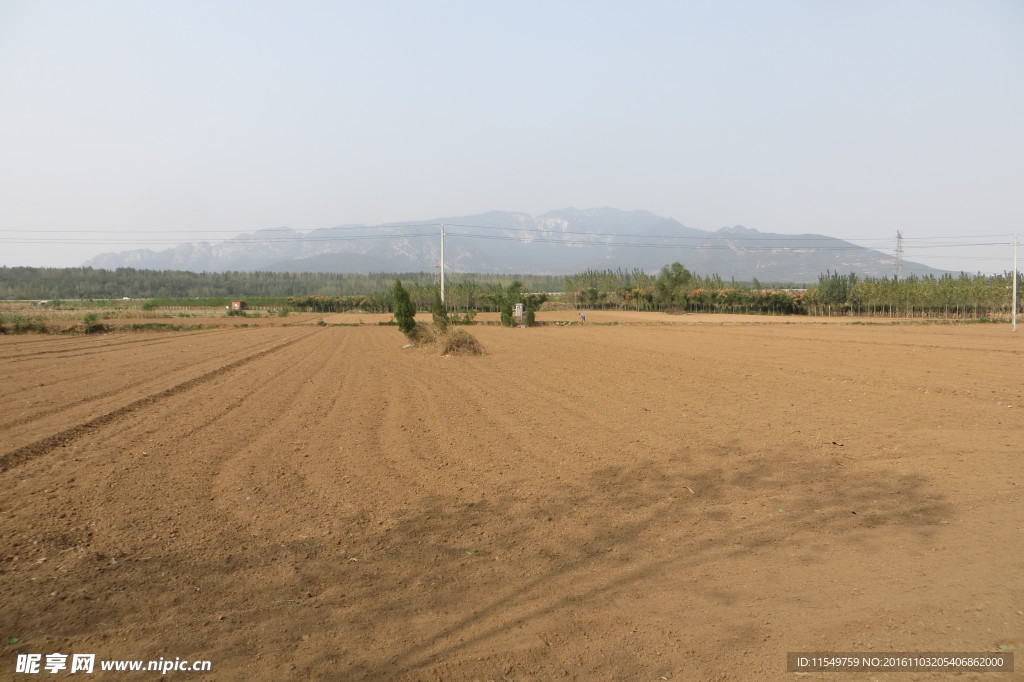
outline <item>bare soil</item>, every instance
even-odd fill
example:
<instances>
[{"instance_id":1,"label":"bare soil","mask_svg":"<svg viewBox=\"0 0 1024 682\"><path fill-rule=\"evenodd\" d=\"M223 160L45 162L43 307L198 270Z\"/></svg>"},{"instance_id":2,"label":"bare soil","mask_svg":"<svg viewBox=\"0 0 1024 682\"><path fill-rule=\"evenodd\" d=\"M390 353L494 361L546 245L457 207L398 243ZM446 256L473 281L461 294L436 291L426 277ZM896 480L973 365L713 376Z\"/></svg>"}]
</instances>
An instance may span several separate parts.
<instances>
[{"instance_id":1,"label":"bare soil","mask_svg":"<svg viewBox=\"0 0 1024 682\"><path fill-rule=\"evenodd\" d=\"M1020 440L1024 418L1024 339L1003 325L849 324L814 319L592 314L586 324L520 329L471 327L488 352L482 357L446 357L410 348L394 327L315 326L352 321L340 315L192 332L0 337L0 679L30 679L14 673L18 653L95 653L98 659L210 659L212 673L169 673L169 679L252 680L754 680L835 679L835 675L786 673L787 651L1021 652L1024 642L1024 472ZM950 679L935 673L871 673L858 680ZM955 679L1021 679L1020 673L964 673ZM97 673L99 679L155 679L155 674ZM542 313L540 319L574 321L575 313Z\"/></svg>"}]
</instances>

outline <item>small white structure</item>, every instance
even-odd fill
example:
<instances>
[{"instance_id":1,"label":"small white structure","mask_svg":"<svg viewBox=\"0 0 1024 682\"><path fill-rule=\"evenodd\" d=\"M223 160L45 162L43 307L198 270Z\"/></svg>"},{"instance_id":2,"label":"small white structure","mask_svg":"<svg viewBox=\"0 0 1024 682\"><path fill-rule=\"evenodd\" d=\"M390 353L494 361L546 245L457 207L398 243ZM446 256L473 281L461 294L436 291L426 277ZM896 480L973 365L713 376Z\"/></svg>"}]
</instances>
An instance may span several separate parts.
<instances>
[{"instance_id":1,"label":"small white structure","mask_svg":"<svg viewBox=\"0 0 1024 682\"><path fill-rule=\"evenodd\" d=\"M524 307L522 303L516 303L514 309L513 316L521 322L524 315Z\"/></svg>"}]
</instances>

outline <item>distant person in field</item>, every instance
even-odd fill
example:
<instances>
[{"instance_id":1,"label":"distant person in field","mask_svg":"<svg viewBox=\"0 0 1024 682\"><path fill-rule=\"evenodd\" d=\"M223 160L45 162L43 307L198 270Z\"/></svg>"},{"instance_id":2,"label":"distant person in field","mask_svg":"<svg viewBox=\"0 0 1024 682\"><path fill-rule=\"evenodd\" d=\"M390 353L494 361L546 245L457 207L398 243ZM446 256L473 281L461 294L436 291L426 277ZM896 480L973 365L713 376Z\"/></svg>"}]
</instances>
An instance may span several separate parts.
<instances>
[{"instance_id":1,"label":"distant person in field","mask_svg":"<svg viewBox=\"0 0 1024 682\"><path fill-rule=\"evenodd\" d=\"M580 311L579 316L582 322L586 322L586 315Z\"/></svg>"}]
</instances>

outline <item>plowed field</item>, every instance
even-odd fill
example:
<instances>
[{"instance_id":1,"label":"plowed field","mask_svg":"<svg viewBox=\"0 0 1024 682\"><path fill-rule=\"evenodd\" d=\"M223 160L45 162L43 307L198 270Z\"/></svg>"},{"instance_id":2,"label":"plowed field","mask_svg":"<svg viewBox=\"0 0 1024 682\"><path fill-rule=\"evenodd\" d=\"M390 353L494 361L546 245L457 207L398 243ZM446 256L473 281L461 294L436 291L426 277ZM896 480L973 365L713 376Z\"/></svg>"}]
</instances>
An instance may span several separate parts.
<instances>
[{"instance_id":1,"label":"plowed field","mask_svg":"<svg viewBox=\"0 0 1024 682\"><path fill-rule=\"evenodd\" d=\"M754 319L731 323L551 326L531 329L471 328L489 352L483 357L445 357L410 348L394 327L273 326L84 337L0 336L0 679L31 679L14 671L18 653L94 653L100 659L210 660L211 673L169 672L168 679L255 680L786 680L787 651L1021 652L1024 641L1024 339L1002 325L861 325ZM863 679L947 679L943 674L877 673ZM97 679L156 679L157 674L96 672ZM958 679L1008 679L1012 674L963 674Z\"/></svg>"}]
</instances>

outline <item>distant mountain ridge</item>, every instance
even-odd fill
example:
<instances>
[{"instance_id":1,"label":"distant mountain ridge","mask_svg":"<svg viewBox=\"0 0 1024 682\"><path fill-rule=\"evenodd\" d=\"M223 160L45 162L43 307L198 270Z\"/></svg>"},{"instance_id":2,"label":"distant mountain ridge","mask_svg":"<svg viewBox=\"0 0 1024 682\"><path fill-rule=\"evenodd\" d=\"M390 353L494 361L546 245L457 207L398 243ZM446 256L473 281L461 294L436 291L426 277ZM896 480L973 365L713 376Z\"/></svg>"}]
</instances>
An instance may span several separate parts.
<instances>
[{"instance_id":1,"label":"distant mountain ridge","mask_svg":"<svg viewBox=\"0 0 1024 682\"><path fill-rule=\"evenodd\" d=\"M767 233L737 225L713 232L696 229L646 211L624 211L612 208L574 209L568 207L535 217L525 213L495 211L482 214L371 226L345 225L302 233L283 227L243 234L220 243L185 244L161 251L145 249L103 254L86 261L85 266L110 269L125 267L198 271L385 272L431 271L438 267L440 252L440 225L446 225L445 264L450 271L537 274L568 274L590 269L640 269L651 272L678 260L694 273L746 280L813 282L827 270L875 277L895 275L895 257L837 239L816 234L790 235ZM939 275L944 271L905 261L902 274Z\"/></svg>"}]
</instances>

